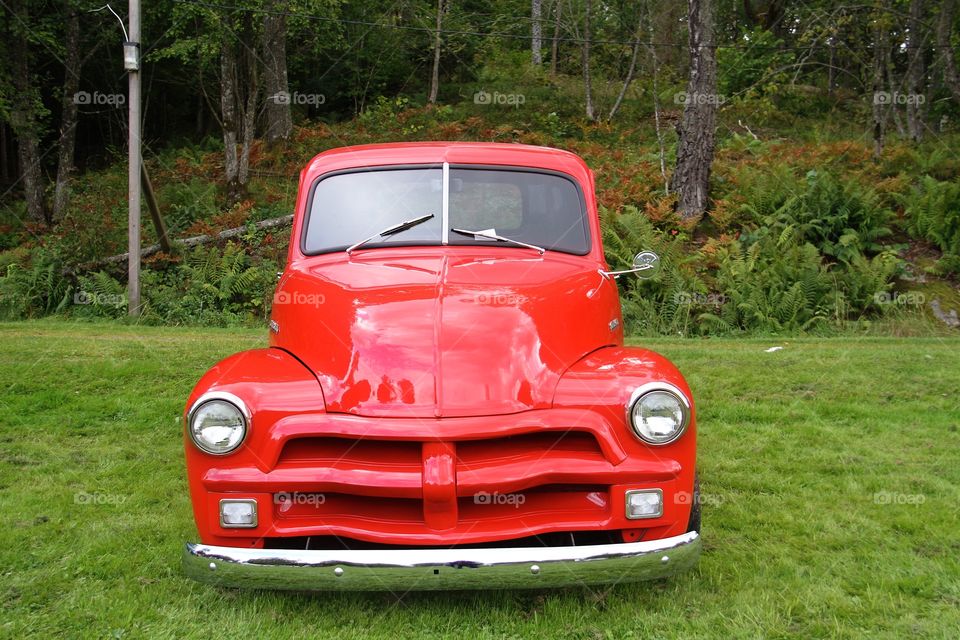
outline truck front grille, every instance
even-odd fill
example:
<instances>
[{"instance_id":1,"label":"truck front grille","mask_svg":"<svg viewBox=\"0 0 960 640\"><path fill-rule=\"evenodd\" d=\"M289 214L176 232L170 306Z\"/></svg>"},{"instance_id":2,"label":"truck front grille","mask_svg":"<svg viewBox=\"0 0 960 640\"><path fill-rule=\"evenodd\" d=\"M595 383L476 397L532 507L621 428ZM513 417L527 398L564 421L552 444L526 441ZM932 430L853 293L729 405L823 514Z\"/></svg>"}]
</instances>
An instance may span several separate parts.
<instances>
[{"instance_id":1,"label":"truck front grille","mask_svg":"<svg viewBox=\"0 0 960 640\"><path fill-rule=\"evenodd\" d=\"M517 415L518 426L492 425L490 417L437 420L424 429L422 422L359 418L355 416L326 416L327 425L300 421L261 447L256 466L210 470L203 479L207 490L221 493L254 492L273 496L270 538L298 538L332 536L365 541L399 540L418 545L470 544L515 539L556 532L612 530L631 526L623 518L622 493L611 488L640 479L670 480L679 469L675 462L627 457L617 429L593 413L552 410Z\"/></svg>"}]
</instances>

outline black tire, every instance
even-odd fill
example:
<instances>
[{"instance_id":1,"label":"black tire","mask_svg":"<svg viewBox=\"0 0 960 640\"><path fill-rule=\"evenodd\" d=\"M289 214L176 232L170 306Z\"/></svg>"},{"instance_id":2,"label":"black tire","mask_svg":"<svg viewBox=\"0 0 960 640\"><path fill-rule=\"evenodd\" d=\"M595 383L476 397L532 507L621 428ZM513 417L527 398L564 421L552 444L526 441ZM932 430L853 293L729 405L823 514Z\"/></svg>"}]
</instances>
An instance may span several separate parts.
<instances>
[{"instance_id":1,"label":"black tire","mask_svg":"<svg viewBox=\"0 0 960 640\"><path fill-rule=\"evenodd\" d=\"M688 526L688 532L693 531L700 532L701 526L701 510L700 491L699 474L695 472L694 488L692 498L692 506Z\"/></svg>"}]
</instances>

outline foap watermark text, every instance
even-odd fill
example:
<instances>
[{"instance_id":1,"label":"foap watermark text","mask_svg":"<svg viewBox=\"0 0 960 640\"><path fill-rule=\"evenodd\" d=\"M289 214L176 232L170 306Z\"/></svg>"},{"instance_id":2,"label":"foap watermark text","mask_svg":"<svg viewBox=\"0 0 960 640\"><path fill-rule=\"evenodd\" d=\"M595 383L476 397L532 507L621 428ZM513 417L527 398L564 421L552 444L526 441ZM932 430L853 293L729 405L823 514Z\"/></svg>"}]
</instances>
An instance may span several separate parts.
<instances>
[{"instance_id":1,"label":"foap watermark text","mask_svg":"<svg viewBox=\"0 0 960 640\"><path fill-rule=\"evenodd\" d=\"M519 106L525 104L525 95L517 93L501 93L497 91L489 92L481 90L475 93L473 97L474 103L480 105L511 106Z\"/></svg>"},{"instance_id":2,"label":"foap watermark text","mask_svg":"<svg viewBox=\"0 0 960 640\"><path fill-rule=\"evenodd\" d=\"M518 508L525 503L526 498L523 494L517 493L505 493L480 491L473 495L474 503L478 505L509 505Z\"/></svg>"}]
</instances>

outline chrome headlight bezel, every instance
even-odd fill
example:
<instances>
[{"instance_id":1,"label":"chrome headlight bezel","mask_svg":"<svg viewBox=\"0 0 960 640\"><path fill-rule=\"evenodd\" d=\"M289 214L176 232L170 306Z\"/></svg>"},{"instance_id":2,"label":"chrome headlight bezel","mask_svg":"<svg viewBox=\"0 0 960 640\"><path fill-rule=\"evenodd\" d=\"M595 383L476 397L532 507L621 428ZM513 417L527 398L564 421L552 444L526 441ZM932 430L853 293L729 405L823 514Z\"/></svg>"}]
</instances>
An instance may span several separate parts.
<instances>
[{"instance_id":1,"label":"chrome headlight bezel","mask_svg":"<svg viewBox=\"0 0 960 640\"><path fill-rule=\"evenodd\" d=\"M637 387L632 393L626 405L626 422L634 436L646 444L654 446L663 446L676 442L686 431L689 425L691 416L691 404L686 395L677 386L664 382L652 382ZM656 439L645 435L638 427L634 418L634 411L643 397L654 392L664 392L674 397L678 402L682 417L681 426L668 439Z\"/></svg>"},{"instance_id":2,"label":"chrome headlight bezel","mask_svg":"<svg viewBox=\"0 0 960 640\"><path fill-rule=\"evenodd\" d=\"M248 437L251 429L252 414L244 401L232 393L215 391L203 394L197 399L188 411L186 429L188 436L196 448L206 454L216 456L222 456L229 455L237 451L244 443ZM199 409L211 402L219 402L229 404L239 412L243 425L243 433L240 439L230 449L224 450L211 449L208 445L200 440L194 430L193 421Z\"/></svg>"}]
</instances>

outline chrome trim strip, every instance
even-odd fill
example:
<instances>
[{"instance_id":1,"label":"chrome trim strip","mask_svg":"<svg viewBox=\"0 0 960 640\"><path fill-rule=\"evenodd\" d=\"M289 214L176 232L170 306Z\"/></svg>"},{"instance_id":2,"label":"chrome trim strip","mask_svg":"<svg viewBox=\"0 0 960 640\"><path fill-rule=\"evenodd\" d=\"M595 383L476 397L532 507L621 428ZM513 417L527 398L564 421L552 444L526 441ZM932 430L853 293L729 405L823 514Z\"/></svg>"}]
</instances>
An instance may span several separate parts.
<instances>
[{"instance_id":1,"label":"chrome trim strip","mask_svg":"<svg viewBox=\"0 0 960 640\"><path fill-rule=\"evenodd\" d=\"M646 265L640 267L623 270L615 271L610 271L600 270L601 275L608 278L612 276L612 277L616 278L622 275L634 273L637 273L651 269L653 267Z\"/></svg>"},{"instance_id":2,"label":"chrome trim strip","mask_svg":"<svg viewBox=\"0 0 960 640\"><path fill-rule=\"evenodd\" d=\"M444 162L442 166L442 245L449 245L449 194L450 166L448 162Z\"/></svg>"},{"instance_id":3,"label":"chrome trim strip","mask_svg":"<svg viewBox=\"0 0 960 640\"><path fill-rule=\"evenodd\" d=\"M665 539L630 543L561 547L455 549L339 550L270 550L187 544L182 557L183 570L188 577L206 583L230 587L301 590L412 591L463 589L539 588L641 581L666 577L693 567L701 553L702 543L697 531Z\"/></svg>"}]
</instances>

